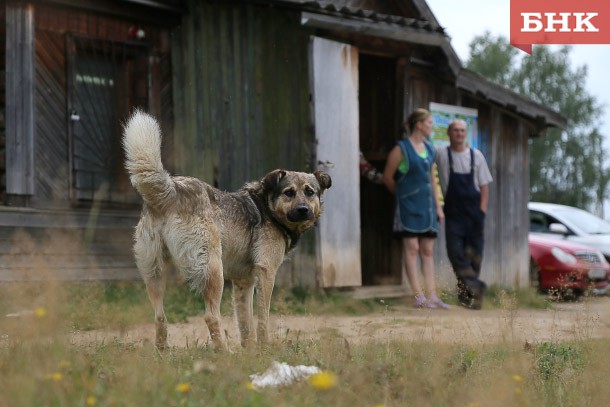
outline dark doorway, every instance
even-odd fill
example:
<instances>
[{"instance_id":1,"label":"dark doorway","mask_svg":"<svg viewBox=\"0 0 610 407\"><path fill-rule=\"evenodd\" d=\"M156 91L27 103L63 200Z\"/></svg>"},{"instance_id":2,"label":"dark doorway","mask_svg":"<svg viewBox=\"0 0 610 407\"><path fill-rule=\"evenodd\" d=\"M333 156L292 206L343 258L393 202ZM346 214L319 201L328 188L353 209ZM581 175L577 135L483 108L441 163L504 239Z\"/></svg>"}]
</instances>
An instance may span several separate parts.
<instances>
[{"instance_id":1,"label":"dark doorway","mask_svg":"<svg viewBox=\"0 0 610 407\"><path fill-rule=\"evenodd\" d=\"M388 153L401 135L400 124L400 107L398 97L401 93L397 91L400 81L397 75L397 59L364 54L360 54L359 64L360 148L366 159L380 171L383 171ZM394 210L394 198L383 185L374 184L361 177L360 199L362 240L361 245L362 280L364 286L371 285L394 285L401 284L401 251L400 242L392 237L392 225Z\"/></svg>"}]
</instances>

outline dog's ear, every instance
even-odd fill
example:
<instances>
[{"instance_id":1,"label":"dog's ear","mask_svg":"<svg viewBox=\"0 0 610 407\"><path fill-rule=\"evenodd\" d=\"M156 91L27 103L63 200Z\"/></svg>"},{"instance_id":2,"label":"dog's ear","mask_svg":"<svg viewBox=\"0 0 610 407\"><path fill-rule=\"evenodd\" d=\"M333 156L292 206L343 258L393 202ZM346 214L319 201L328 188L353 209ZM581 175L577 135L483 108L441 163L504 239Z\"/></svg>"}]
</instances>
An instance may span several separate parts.
<instances>
[{"instance_id":1,"label":"dog's ear","mask_svg":"<svg viewBox=\"0 0 610 407\"><path fill-rule=\"evenodd\" d=\"M279 169L276 169L265 176L262 180L263 187L265 191L272 191L276 189L281 179L285 177L287 171Z\"/></svg>"},{"instance_id":2,"label":"dog's ear","mask_svg":"<svg viewBox=\"0 0 610 407\"><path fill-rule=\"evenodd\" d=\"M316 171L315 170L314 175L318 181L322 190L324 190L330 188L332 184L332 180L330 176L330 175L325 172L321 171Z\"/></svg>"}]
</instances>

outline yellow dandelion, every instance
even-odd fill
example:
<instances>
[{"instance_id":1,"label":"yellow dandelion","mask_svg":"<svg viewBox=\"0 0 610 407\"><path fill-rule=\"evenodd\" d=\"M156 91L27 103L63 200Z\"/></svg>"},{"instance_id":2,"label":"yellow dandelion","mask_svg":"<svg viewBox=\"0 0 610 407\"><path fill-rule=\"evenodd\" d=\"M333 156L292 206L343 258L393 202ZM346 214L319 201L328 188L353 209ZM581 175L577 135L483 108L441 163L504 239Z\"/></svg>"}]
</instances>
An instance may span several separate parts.
<instances>
[{"instance_id":1,"label":"yellow dandelion","mask_svg":"<svg viewBox=\"0 0 610 407\"><path fill-rule=\"evenodd\" d=\"M256 390L256 388L252 382L248 382L246 383L245 384L245 388L248 390Z\"/></svg>"},{"instance_id":2,"label":"yellow dandelion","mask_svg":"<svg viewBox=\"0 0 610 407\"><path fill-rule=\"evenodd\" d=\"M181 393L187 393L190 391L191 387L192 386L188 383L181 383L176 386L176 390Z\"/></svg>"},{"instance_id":3,"label":"yellow dandelion","mask_svg":"<svg viewBox=\"0 0 610 407\"><path fill-rule=\"evenodd\" d=\"M336 386L337 379L333 372L327 371L322 371L322 372L314 374L310 377L308 381L310 385L316 389L321 390L327 390L332 388Z\"/></svg>"},{"instance_id":4,"label":"yellow dandelion","mask_svg":"<svg viewBox=\"0 0 610 407\"><path fill-rule=\"evenodd\" d=\"M519 396L520 395L522 394L522 389L518 387L517 386L514 390L515 394Z\"/></svg>"},{"instance_id":5,"label":"yellow dandelion","mask_svg":"<svg viewBox=\"0 0 610 407\"><path fill-rule=\"evenodd\" d=\"M54 381L60 381L64 378L63 377L62 373L58 372L54 372L56 373L48 374L46 375L46 379Z\"/></svg>"},{"instance_id":6,"label":"yellow dandelion","mask_svg":"<svg viewBox=\"0 0 610 407\"><path fill-rule=\"evenodd\" d=\"M524 380L523 377L517 374L514 374L513 373L512 378L515 382L522 382Z\"/></svg>"},{"instance_id":7,"label":"yellow dandelion","mask_svg":"<svg viewBox=\"0 0 610 407\"><path fill-rule=\"evenodd\" d=\"M88 396L86 400L87 407L88 406L95 406L97 402L97 401L96 397L92 396Z\"/></svg>"},{"instance_id":8,"label":"yellow dandelion","mask_svg":"<svg viewBox=\"0 0 610 407\"><path fill-rule=\"evenodd\" d=\"M45 317L47 313L46 309L42 307L39 307L35 309L34 313L36 317L41 318Z\"/></svg>"}]
</instances>

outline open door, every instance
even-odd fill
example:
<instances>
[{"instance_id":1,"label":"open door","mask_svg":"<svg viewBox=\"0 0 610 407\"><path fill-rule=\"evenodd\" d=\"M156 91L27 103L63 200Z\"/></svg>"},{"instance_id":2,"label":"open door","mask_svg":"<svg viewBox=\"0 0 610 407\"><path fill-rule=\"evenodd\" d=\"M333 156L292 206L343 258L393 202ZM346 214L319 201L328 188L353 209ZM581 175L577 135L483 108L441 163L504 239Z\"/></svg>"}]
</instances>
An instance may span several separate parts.
<instances>
[{"instance_id":1,"label":"open door","mask_svg":"<svg viewBox=\"0 0 610 407\"><path fill-rule=\"evenodd\" d=\"M322 169L326 170L332 177L332 188L324 194L325 211L318 226L318 285L324 287L360 286L362 281L360 248L361 241L360 215L359 141L358 74L358 50L353 46L312 36L311 45L311 56L312 96L315 130L317 142L317 156Z\"/></svg>"}]
</instances>

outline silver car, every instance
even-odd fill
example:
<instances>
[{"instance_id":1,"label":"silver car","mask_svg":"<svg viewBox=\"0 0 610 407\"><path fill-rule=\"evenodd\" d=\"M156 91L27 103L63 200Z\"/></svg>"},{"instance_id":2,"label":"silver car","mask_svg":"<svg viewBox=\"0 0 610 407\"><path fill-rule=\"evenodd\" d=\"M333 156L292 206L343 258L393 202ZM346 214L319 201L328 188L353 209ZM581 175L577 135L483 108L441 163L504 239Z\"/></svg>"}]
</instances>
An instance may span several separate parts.
<instances>
[{"instance_id":1,"label":"silver car","mask_svg":"<svg viewBox=\"0 0 610 407\"><path fill-rule=\"evenodd\" d=\"M530 224L530 232L573 241L591 247L596 248L602 252L608 261L610 261L610 222L604 220L584 210L569 206L548 203L530 202L528 204Z\"/></svg>"}]
</instances>

